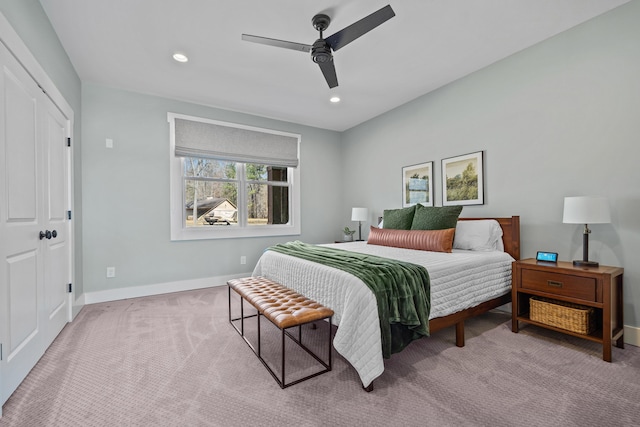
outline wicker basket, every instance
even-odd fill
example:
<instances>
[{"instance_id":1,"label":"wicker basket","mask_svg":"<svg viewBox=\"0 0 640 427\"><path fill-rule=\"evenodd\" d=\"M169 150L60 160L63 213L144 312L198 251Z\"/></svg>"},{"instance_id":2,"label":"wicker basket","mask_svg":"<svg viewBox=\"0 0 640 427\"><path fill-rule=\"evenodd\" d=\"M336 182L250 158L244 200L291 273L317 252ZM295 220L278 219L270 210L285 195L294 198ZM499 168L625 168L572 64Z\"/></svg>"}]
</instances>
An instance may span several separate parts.
<instances>
[{"instance_id":1,"label":"wicker basket","mask_svg":"<svg viewBox=\"0 0 640 427\"><path fill-rule=\"evenodd\" d=\"M596 329L596 325L594 312L594 308L556 300L539 297L530 297L530 319L545 324L582 334L589 334Z\"/></svg>"}]
</instances>

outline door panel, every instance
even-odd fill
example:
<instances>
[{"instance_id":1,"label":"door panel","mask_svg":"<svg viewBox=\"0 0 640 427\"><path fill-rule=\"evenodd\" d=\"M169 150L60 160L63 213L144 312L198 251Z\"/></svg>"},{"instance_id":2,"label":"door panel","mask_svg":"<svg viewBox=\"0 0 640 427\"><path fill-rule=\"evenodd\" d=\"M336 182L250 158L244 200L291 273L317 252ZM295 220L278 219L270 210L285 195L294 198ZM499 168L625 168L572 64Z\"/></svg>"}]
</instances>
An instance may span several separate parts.
<instances>
[{"instance_id":1,"label":"door panel","mask_svg":"<svg viewBox=\"0 0 640 427\"><path fill-rule=\"evenodd\" d=\"M46 315L50 322L47 331L47 335L52 337L51 341L55 338L67 321L67 314L68 294L66 290L68 281L66 265L67 259L66 254L67 248L65 243L49 244L48 252L45 261L45 293Z\"/></svg>"},{"instance_id":2,"label":"door panel","mask_svg":"<svg viewBox=\"0 0 640 427\"><path fill-rule=\"evenodd\" d=\"M51 101L47 99L43 102L44 110L43 134L44 138L44 174L47 187L47 196L43 201L46 214L47 229L55 233L55 237L44 240L44 257L45 261L44 274L45 304L45 315L48 320L45 329L45 341L47 345L52 342L67 322L69 298L68 293L68 285L71 281L71 270L70 257L71 249L69 240L70 222L67 217L67 212L69 205L69 157L67 143L67 121Z\"/></svg>"},{"instance_id":3,"label":"door panel","mask_svg":"<svg viewBox=\"0 0 640 427\"><path fill-rule=\"evenodd\" d=\"M38 276L37 272L38 262L36 250L18 255L7 257L9 304L9 341L7 345L9 351L8 358L12 359L20 349L30 344L32 340L36 340L38 332Z\"/></svg>"},{"instance_id":4,"label":"door panel","mask_svg":"<svg viewBox=\"0 0 640 427\"><path fill-rule=\"evenodd\" d=\"M66 120L64 118L54 105L50 101L44 106L47 107L45 118L45 131L47 151L47 156L46 163L48 190L49 196L46 202L49 221L58 224L63 223L67 223L66 214L68 207L68 157Z\"/></svg>"},{"instance_id":5,"label":"door panel","mask_svg":"<svg viewBox=\"0 0 640 427\"><path fill-rule=\"evenodd\" d=\"M38 236L44 225L42 203L43 185L39 171L42 166L41 144L38 140L39 101L44 95L31 78L4 46L0 44L1 73L0 78L0 203L0 277L8 279L0 281L0 299L3 305L0 311L0 332L3 345L1 398L3 403L15 389L44 352L45 347L42 337L43 247Z\"/></svg>"},{"instance_id":6,"label":"door panel","mask_svg":"<svg viewBox=\"0 0 640 427\"><path fill-rule=\"evenodd\" d=\"M36 95L31 88L10 70L5 68L3 77L4 83L4 103L8 107L5 112L6 120L4 124L6 161L5 165L7 220L12 222L25 221L35 221L37 214L37 185L36 124Z\"/></svg>"}]
</instances>

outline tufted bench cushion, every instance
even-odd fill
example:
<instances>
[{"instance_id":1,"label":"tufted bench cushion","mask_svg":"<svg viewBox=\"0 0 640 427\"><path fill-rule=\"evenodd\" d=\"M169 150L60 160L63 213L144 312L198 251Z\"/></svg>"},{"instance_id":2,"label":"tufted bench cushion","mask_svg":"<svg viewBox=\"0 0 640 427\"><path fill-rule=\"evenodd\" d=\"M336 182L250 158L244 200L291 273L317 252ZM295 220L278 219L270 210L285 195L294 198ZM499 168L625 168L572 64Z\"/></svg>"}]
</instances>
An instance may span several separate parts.
<instances>
[{"instance_id":1,"label":"tufted bench cushion","mask_svg":"<svg viewBox=\"0 0 640 427\"><path fill-rule=\"evenodd\" d=\"M229 322L243 338L272 376L277 381L282 389L331 370L331 319L334 311L278 283L263 277L247 277L239 279L232 279L227 282L229 291ZM324 367L325 369L288 383L285 382L285 336L289 337ZM282 331L281 378L277 376L275 372L263 358L261 354L261 334L260 319L261 315L265 317ZM328 319L328 362L326 362L302 343L302 325L325 319ZM244 334L244 319L256 316L258 317L257 328L257 350L251 343ZM240 317L233 319L231 312L231 292L232 288L240 297ZM243 301L246 301L256 309L258 314L244 316ZM293 336L287 329L298 326L298 337ZM240 330L233 322L240 320Z\"/></svg>"},{"instance_id":2,"label":"tufted bench cushion","mask_svg":"<svg viewBox=\"0 0 640 427\"><path fill-rule=\"evenodd\" d=\"M261 277L250 277L241 279L235 279L228 281L228 285L279 328L283 329L324 319L334 315L334 311L294 291L268 279Z\"/></svg>"}]
</instances>

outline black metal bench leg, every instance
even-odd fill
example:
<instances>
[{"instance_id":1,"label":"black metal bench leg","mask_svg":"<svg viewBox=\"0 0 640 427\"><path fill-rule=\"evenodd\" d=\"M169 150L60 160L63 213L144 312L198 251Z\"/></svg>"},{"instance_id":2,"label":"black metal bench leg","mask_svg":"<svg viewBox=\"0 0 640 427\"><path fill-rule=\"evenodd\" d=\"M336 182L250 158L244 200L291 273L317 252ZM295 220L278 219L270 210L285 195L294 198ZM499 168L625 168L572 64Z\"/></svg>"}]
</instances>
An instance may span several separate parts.
<instances>
[{"instance_id":1,"label":"black metal bench leg","mask_svg":"<svg viewBox=\"0 0 640 427\"><path fill-rule=\"evenodd\" d=\"M241 334L244 338L244 299L241 295L240 298L240 303L241 321Z\"/></svg>"},{"instance_id":2,"label":"black metal bench leg","mask_svg":"<svg viewBox=\"0 0 640 427\"><path fill-rule=\"evenodd\" d=\"M285 387L285 358L286 360L285 351L285 346L286 348L285 341L285 329L281 329L282 333L281 332L282 338L282 350L281 373L282 377L280 386L283 388Z\"/></svg>"},{"instance_id":3,"label":"black metal bench leg","mask_svg":"<svg viewBox=\"0 0 640 427\"><path fill-rule=\"evenodd\" d=\"M332 342L331 337L332 333L331 329L332 325L332 317L329 317L328 322L328 366L329 364L328 368L329 372L332 368Z\"/></svg>"}]
</instances>

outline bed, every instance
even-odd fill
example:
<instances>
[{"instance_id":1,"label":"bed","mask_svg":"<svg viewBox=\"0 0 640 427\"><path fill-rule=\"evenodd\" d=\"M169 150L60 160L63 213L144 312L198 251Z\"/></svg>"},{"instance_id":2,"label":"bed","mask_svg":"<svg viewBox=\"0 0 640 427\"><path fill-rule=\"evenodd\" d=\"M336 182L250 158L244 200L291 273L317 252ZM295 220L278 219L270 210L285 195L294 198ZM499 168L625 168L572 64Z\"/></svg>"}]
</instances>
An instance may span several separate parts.
<instances>
[{"instance_id":1,"label":"bed","mask_svg":"<svg viewBox=\"0 0 640 427\"><path fill-rule=\"evenodd\" d=\"M464 320L511 302L511 262L520 258L520 228L518 216L495 218L458 218L462 222L476 220L496 220L502 233L501 244L503 251L476 251L453 249L451 253L421 251L403 248L374 245L367 242L357 242L323 245L343 250L365 253L392 259L397 259L425 266L431 277L431 310L428 321L430 333L455 325L456 346L464 346ZM260 258L253 272L253 276L263 276L280 283L334 310L333 324L338 326L334 339L334 348L356 369L365 390L373 390L373 380L384 373L384 363L377 303L372 291L358 278L346 272L268 249Z\"/></svg>"}]
</instances>

